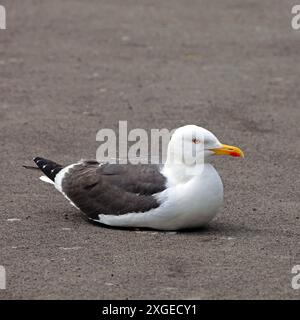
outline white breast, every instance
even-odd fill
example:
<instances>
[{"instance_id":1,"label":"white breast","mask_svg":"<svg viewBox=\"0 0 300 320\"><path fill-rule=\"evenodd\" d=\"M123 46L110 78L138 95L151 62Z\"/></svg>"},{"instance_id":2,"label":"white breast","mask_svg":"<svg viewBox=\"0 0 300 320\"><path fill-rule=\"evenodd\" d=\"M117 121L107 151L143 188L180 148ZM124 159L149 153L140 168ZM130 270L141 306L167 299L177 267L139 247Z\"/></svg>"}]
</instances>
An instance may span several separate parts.
<instances>
[{"instance_id":1,"label":"white breast","mask_svg":"<svg viewBox=\"0 0 300 320\"><path fill-rule=\"evenodd\" d=\"M159 207L143 213L130 213L119 216L107 215L99 214L99 222L112 226L135 227L145 227L166 230L174 230L186 228L194 228L199 227L207 223L215 217L223 201L223 184L217 172L211 164L205 164L204 169L200 175L195 176L187 182L171 187L156 195L157 198L161 204Z\"/></svg>"}]
</instances>

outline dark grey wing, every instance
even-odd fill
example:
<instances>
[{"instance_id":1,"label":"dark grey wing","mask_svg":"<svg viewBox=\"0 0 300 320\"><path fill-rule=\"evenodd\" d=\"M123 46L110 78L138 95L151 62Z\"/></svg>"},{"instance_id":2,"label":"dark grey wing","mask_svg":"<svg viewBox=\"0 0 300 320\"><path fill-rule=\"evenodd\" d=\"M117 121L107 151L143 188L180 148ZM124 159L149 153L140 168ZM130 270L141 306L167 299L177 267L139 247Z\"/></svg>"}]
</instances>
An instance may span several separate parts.
<instances>
[{"instance_id":1,"label":"dark grey wing","mask_svg":"<svg viewBox=\"0 0 300 320\"><path fill-rule=\"evenodd\" d=\"M62 190L73 203L91 219L98 219L98 214L110 214L119 215L131 212L144 212L160 206L158 202L152 195L165 189L165 177L159 173L159 168L151 165L131 165L103 164L99 165L98 161L86 161L82 163L74 166L65 176L62 183Z\"/></svg>"},{"instance_id":2,"label":"dark grey wing","mask_svg":"<svg viewBox=\"0 0 300 320\"><path fill-rule=\"evenodd\" d=\"M136 193L143 195L151 195L158 192L163 191L166 187L166 179L160 172L160 167L156 165L133 165L129 164L127 165L111 164L105 163L97 170L97 174L104 175L108 181L112 184L117 186L129 192Z\"/></svg>"}]
</instances>

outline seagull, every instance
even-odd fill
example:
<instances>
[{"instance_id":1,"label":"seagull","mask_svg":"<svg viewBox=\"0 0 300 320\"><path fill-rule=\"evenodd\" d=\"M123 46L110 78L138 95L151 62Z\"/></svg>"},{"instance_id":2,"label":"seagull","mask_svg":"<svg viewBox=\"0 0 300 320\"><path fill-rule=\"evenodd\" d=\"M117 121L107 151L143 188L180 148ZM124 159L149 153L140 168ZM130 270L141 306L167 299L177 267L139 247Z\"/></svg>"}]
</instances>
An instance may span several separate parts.
<instances>
[{"instance_id":1,"label":"seagull","mask_svg":"<svg viewBox=\"0 0 300 320\"><path fill-rule=\"evenodd\" d=\"M34 158L34 162L44 175L40 179L53 185L71 204L84 213L90 221L111 227L140 228L146 228L172 231L182 229L198 228L209 223L217 214L223 202L223 185L220 176L210 162L211 158L216 155L226 155L236 157L244 157L242 150L236 147L222 144L213 133L201 127L194 125L186 125L175 130L168 144L167 155L164 165L142 164L115 164L93 160L83 160L67 166L63 166L50 160L39 157Z\"/></svg>"}]
</instances>

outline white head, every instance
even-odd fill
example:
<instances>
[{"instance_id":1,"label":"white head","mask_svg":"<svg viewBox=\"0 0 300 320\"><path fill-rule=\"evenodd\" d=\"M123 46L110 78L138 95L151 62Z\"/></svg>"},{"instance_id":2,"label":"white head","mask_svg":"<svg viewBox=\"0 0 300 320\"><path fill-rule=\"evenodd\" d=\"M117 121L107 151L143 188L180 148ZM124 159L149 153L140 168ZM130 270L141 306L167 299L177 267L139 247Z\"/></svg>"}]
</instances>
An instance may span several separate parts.
<instances>
[{"instance_id":1,"label":"white head","mask_svg":"<svg viewBox=\"0 0 300 320\"><path fill-rule=\"evenodd\" d=\"M182 169L191 171L193 175L202 173L199 169L208 159L211 155L228 155L238 157L243 157L243 153L239 148L222 144L213 133L201 127L194 125L187 125L177 129L172 136L168 146L168 150L165 168L173 168L173 171Z\"/></svg>"}]
</instances>

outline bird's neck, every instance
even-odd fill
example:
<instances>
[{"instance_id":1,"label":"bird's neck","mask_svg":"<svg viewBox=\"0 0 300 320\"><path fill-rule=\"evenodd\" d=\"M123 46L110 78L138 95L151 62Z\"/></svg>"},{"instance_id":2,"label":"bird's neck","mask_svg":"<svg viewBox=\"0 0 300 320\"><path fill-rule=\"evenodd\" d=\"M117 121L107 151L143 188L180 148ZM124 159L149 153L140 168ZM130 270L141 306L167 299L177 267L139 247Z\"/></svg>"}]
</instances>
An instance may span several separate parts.
<instances>
[{"instance_id":1,"label":"bird's neck","mask_svg":"<svg viewBox=\"0 0 300 320\"><path fill-rule=\"evenodd\" d=\"M183 184L188 182L192 179L196 178L202 175L203 171L205 171L207 167L211 165L205 163L203 164L198 164L191 166L187 166L183 164L172 164L167 161L164 166L162 170L162 174L167 178L169 187L174 186L179 184Z\"/></svg>"}]
</instances>

